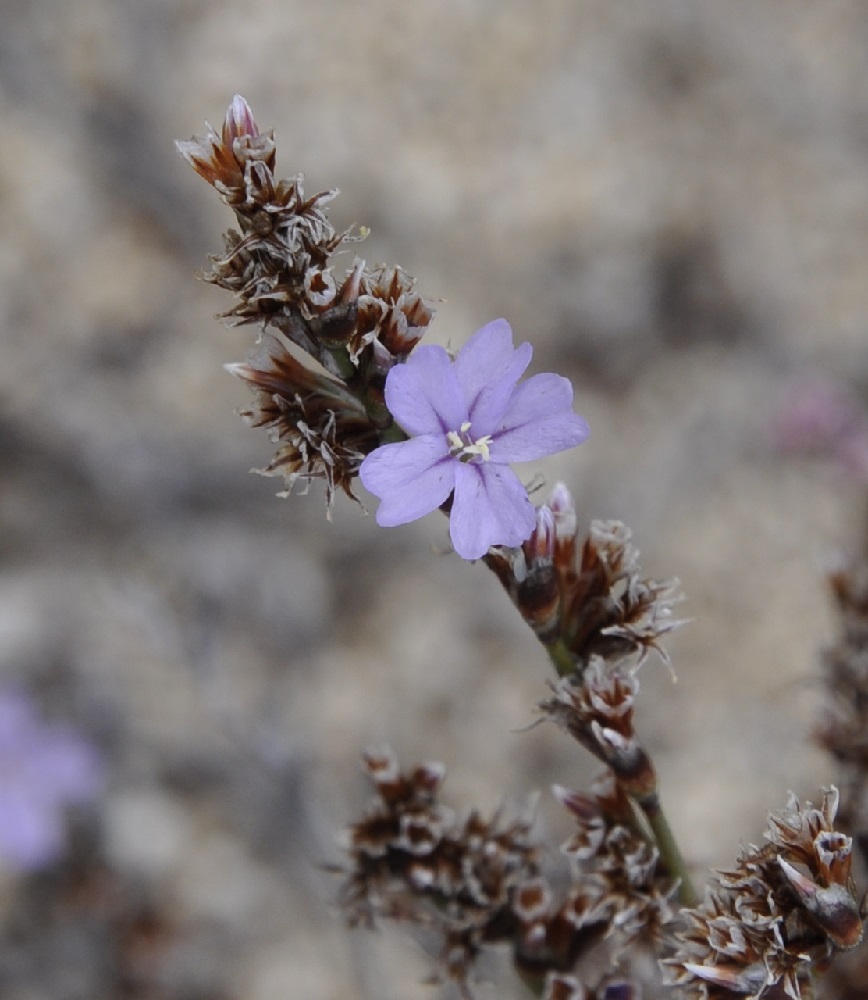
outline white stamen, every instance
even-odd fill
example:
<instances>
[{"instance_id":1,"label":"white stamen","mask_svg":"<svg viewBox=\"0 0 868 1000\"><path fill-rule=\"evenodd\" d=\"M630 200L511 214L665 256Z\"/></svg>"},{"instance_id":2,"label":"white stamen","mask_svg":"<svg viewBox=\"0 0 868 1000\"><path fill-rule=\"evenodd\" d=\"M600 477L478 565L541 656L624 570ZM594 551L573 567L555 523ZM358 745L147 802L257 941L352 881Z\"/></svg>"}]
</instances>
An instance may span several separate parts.
<instances>
[{"instance_id":1,"label":"white stamen","mask_svg":"<svg viewBox=\"0 0 868 1000\"><path fill-rule=\"evenodd\" d=\"M470 438L469 432L471 425L470 421L466 421L461 424L459 432L449 431L446 436L450 446L450 454L464 462L469 462L476 458L486 461L490 461L490 453L489 449L492 439L491 435L485 435L474 441Z\"/></svg>"}]
</instances>

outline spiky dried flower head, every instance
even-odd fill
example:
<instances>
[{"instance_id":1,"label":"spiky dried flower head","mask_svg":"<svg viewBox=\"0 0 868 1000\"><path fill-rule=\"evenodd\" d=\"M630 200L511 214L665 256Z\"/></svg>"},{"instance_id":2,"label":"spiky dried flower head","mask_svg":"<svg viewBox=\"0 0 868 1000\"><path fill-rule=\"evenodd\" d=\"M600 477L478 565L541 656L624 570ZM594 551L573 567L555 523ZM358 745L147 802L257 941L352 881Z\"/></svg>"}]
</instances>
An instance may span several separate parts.
<instances>
[{"instance_id":1,"label":"spiky dried flower head","mask_svg":"<svg viewBox=\"0 0 868 1000\"><path fill-rule=\"evenodd\" d=\"M657 779L651 760L639 742L633 727L633 710L640 683L628 660L609 662L596 655L581 675L574 674L561 678L551 685L553 696L540 704L539 709L613 771L626 792L641 800L656 793Z\"/></svg>"},{"instance_id":2,"label":"spiky dried flower head","mask_svg":"<svg viewBox=\"0 0 868 1000\"><path fill-rule=\"evenodd\" d=\"M565 600L565 618L568 624L569 645L582 663L587 663L594 654L605 657L637 655L640 663L652 649L668 663L668 655L658 640L683 623L672 618L672 611L681 599L678 580L654 580L642 576L638 561L638 551L631 543L631 531L619 521L594 521L582 546L577 567Z\"/></svg>"},{"instance_id":3,"label":"spiky dried flower head","mask_svg":"<svg viewBox=\"0 0 868 1000\"><path fill-rule=\"evenodd\" d=\"M612 772L608 770L595 780L590 794L578 793L556 786L553 793L576 821L576 830L561 848L574 866L573 886L586 887L589 882L596 886L595 917L605 922L605 939L610 942L615 957L637 942L654 943L661 940L665 929L674 917L672 899L678 887L677 881L667 874L659 862L659 855L640 817Z\"/></svg>"},{"instance_id":4,"label":"spiky dried flower head","mask_svg":"<svg viewBox=\"0 0 868 1000\"><path fill-rule=\"evenodd\" d=\"M278 335L266 334L255 356L246 363L226 366L229 371L243 380L254 390L254 402L241 413L251 426L266 428L277 450L272 460L261 472L266 475L284 477L288 493L300 482L305 488L314 480L325 481L328 508L338 488L355 501L353 484L364 456L378 443L378 436L361 403L340 381L312 370L293 356L286 343Z\"/></svg>"},{"instance_id":5,"label":"spiky dried flower head","mask_svg":"<svg viewBox=\"0 0 868 1000\"><path fill-rule=\"evenodd\" d=\"M422 337L434 316L433 306L421 298L415 290L415 280L400 268L380 265L361 274L358 299L358 323L349 344L351 355L358 357L367 345L381 345L389 357L403 362Z\"/></svg>"},{"instance_id":6,"label":"spiky dried flower head","mask_svg":"<svg viewBox=\"0 0 868 1000\"><path fill-rule=\"evenodd\" d=\"M305 285L307 295L299 295L300 302L308 298L315 312L330 303L337 293L334 280L326 268L330 257L349 234L336 234L323 209L337 195L336 191L323 192L305 199L301 176L277 181L275 176L276 146L272 130L261 134L247 102L237 94L229 106L220 136L209 124L207 136L175 143L179 151L202 177L215 188L223 201L234 210L242 232L228 231L226 238L226 258L212 258L213 270L208 279L245 297L252 317L258 297L247 290L240 278L256 276L263 285L271 284L273 300L285 299ZM232 312L241 321L245 321L243 311ZM287 279L286 287L281 287L280 277Z\"/></svg>"},{"instance_id":7,"label":"spiky dried flower head","mask_svg":"<svg viewBox=\"0 0 868 1000\"><path fill-rule=\"evenodd\" d=\"M434 308L414 290L414 281L400 269L379 265L370 269L358 258L341 274L334 270L334 255L360 239L349 231L337 232L328 218L327 207L337 190L305 196L302 175L281 179L276 174L276 147L273 132L260 129L247 102L237 94L230 104L220 133L209 125L206 135L177 143L178 150L234 212L236 225L225 233L223 253L212 257L204 280L230 291L237 301L223 316L232 324L255 324L266 337L265 349L230 369L253 387L257 400L243 415L255 426L267 427L279 449L265 473L285 475L289 486L299 480L324 479L329 507L336 488L352 495L351 485L365 456L395 423L383 400L383 388L390 367L405 360L432 321ZM315 375L307 364L291 356L286 342L324 368L331 381Z\"/></svg>"},{"instance_id":8,"label":"spiky dried flower head","mask_svg":"<svg viewBox=\"0 0 868 1000\"><path fill-rule=\"evenodd\" d=\"M721 872L708 887L702 905L683 912L688 926L677 935L678 952L668 963L674 971L674 982L689 988L695 996L714 1000L737 993L753 1000L781 992L797 1000L811 981L813 970L824 966L840 951L852 948L862 940L862 917L850 873L852 841L834 828L838 799L837 789L827 789L818 808L791 795L785 810L771 815L764 847L752 847L742 855L735 869Z\"/></svg>"},{"instance_id":9,"label":"spiky dried flower head","mask_svg":"<svg viewBox=\"0 0 868 1000\"><path fill-rule=\"evenodd\" d=\"M513 947L513 962L525 978L539 978L552 971L571 976L599 964L613 968L629 955L636 959L644 950L650 955L661 941L673 915L672 899L678 884L658 865L658 855L629 800L608 772L593 785L595 794L585 795L556 786L554 794L576 820L576 832L561 848L570 862L569 882L557 890L541 879L527 881L516 890L512 908L519 925ZM560 989L569 986L569 980L557 980Z\"/></svg>"},{"instance_id":10,"label":"spiky dried flower head","mask_svg":"<svg viewBox=\"0 0 868 1000\"><path fill-rule=\"evenodd\" d=\"M275 166L276 150L272 132L261 134L248 103L239 95L235 95L228 107L220 135L208 122L206 136L176 141L176 147L198 174L216 189L226 203L233 207L257 204L260 199L255 193L255 175L264 171L270 174Z\"/></svg>"},{"instance_id":11,"label":"spiky dried flower head","mask_svg":"<svg viewBox=\"0 0 868 1000\"><path fill-rule=\"evenodd\" d=\"M517 925L512 907L519 887L538 878L538 849L531 839L529 820L504 823L497 814L489 821L474 811L463 822L437 801L444 770L440 764L427 764L402 772L393 753L387 749L367 752L365 767L378 796L364 817L349 828L346 847L351 861L340 896L349 923L372 926L378 917L429 928L440 934L440 961L447 976L460 982L466 981L477 953L488 942L510 940Z\"/></svg>"},{"instance_id":12,"label":"spiky dried flower head","mask_svg":"<svg viewBox=\"0 0 868 1000\"><path fill-rule=\"evenodd\" d=\"M226 315L232 322L275 326L334 374L343 373L333 354L338 350L347 375L352 367L364 369L377 354L379 367L403 358L422 335L433 317L433 308L413 291L413 282L402 270L381 265L370 270L358 259L342 279L332 273L333 254L358 239L348 231L337 233L328 218L325 207L339 192L332 190L305 197L301 175L279 181L275 175L276 147L272 131L261 132L245 99L237 95L230 104L220 136L209 125L207 136L177 143L178 150L234 211L239 229L226 232L224 254L212 258L207 280L232 292L239 301Z\"/></svg>"},{"instance_id":13,"label":"spiky dried flower head","mask_svg":"<svg viewBox=\"0 0 868 1000\"><path fill-rule=\"evenodd\" d=\"M642 574L629 529L618 521L592 521L588 535L580 544L574 500L565 486L558 482L540 513L536 530L520 548L492 550L486 560L527 622L547 645L559 640L569 650L578 673L596 656L611 660L634 656L638 667L653 649L668 665L669 657L659 640L684 622L673 617L674 607L682 600L678 580L651 580Z\"/></svg>"},{"instance_id":14,"label":"spiky dried flower head","mask_svg":"<svg viewBox=\"0 0 868 1000\"><path fill-rule=\"evenodd\" d=\"M842 791L839 822L855 839L864 860L868 860L868 560L862 555L850 563L837 566L829 576L829 584L838 610L839 632L837 640L824 651L821 659L826 696L822 719L815 734L818 741L838 762L838 778Z\"/></svg>"},{"instance_id":15,"label":"spiky dried flower head","mask_svg":"<svg viewBox=\"0 0 868 1000\"><path fill-rule=\"evenodd\" d=\"M549 972L573 973L592 951L602 946L616 959L629 944L654 941L671 917L669 900L674 883L658 870L656 850L641 836L620 822L631 808L614 784L601 783L596 797L583 799L562 789L561 799L580 824L601 823L599 834L584 837L589 848L581 856L570 846L567 851L572 863L569 884L556 886L540 869L540 849L531 841L529 821L503 822L498 814L488 821L475 811L462 821L438 801L444 770L439 764L425 764L404 772L389 749L368 751L364 765L378 795L364 816L347 830L345 845L350 859L339 896L349 923L372 926L381 918L423 929L436 943L441 975L465 988L479 953L490 946L508 945L514 965L523 977L540 983Z\"/></svg>"}]
</instances>

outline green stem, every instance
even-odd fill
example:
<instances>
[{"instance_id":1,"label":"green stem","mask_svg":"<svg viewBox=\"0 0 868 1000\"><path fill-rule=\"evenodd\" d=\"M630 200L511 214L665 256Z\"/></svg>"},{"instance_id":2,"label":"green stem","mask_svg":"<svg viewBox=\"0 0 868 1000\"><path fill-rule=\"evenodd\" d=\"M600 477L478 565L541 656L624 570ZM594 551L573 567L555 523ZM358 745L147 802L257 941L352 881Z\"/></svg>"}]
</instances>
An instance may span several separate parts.
<instances>
[{"instance_id":1,"label":"green stem","mask_svg":"<svg viewBox=\"0 0 868 1000\"><path fill-rule=\"evenodd\" d=\"M545 649L557 672L560 677L566 677L576 672L576 660L563 638L560 637L551 643L544 644Z\"/></svg>"},{"instance_id":2,"label":"green stem","mask_svg":"<svg viewBox=\"0 0 868 1000\"><path fill-rule=\"evenodd\" d=\"M348 351L346 347L325 347L329 355L335 363L339 374L345 381L351 381L357 373L356 368L351 359Z\"/></svg>"},{"instance_id":3,"label":"green stem","mask_svg":"<svg viewBox=\"0 0 868 1000\"><path fill-rule=\"evenodd\" d=\"M696 906L698 901L687 867L676 840L660 803L659 797L655 794L642 800L636 800L647 821L660 854L660 858L663 864L679 881L678 897L682 904L689 907Z\"/></svg>"}]
</instances>

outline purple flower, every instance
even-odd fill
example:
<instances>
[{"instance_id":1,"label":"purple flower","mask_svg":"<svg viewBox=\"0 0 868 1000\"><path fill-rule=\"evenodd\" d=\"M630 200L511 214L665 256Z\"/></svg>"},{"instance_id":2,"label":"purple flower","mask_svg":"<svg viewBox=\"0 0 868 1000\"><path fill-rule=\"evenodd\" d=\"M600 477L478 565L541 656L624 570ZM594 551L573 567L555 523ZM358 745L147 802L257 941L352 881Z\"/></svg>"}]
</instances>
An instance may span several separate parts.
<instances>
[{"instance_id":1,"label":"purple flower","mask_svg":"<svg viewBox=\"0 0 868 1000\"><path fill-rule=\"evenodd\" d=\"M589 435L586 422L572 411L573 390L568 380L554 374L539 374L517 385L530 362L533 348L527 342L514 349L510 325L501 318L478 330L453 361L441 346L422 346L388 372L385 391L386 406L410 440L383 445L367 455L360 468L360 478L367 489L382 500L376 515L378 524L388 527L410 522L438 508L454 492L450 515L450 535L455 551L464 559L480 559L492 545L519 546L535 527L535 510L521 481L509 467L510 462L533 461L579 444Z\"/></svg>"},{"instance_id":2,"label":"purple flower","mask_svg":"<svg viewBox=\"0 0 868 1000\"><path fill-rule=\"evenodd\" d=\"M74 731L59 724L46 724L37 718L32 702L19 692L0 692L0 865L19 871L33 870L53 861L63 850L65 833L62 810L68 804L87 802L98 793L101 785L101 763L94 747Z\"/></svg>"}]
</instances>

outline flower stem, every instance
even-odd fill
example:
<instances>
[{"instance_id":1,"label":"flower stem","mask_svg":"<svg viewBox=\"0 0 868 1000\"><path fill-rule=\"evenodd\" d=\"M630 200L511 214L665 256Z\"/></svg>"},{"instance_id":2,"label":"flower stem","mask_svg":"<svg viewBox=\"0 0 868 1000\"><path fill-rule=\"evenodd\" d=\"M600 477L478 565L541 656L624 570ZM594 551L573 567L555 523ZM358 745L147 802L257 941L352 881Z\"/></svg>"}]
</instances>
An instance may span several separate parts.
<instances>
[{"instance_id":1,"label":"flower stem","mask_svg":"<svg viewBox=\"0 0 868 1000\"><path fill-rule=\"evenodd\" d=\"M630 782L625 782L625 789L644 816L663 865L679 881L678 898L685 906L695 906L698 900L685 862L661 805L657 788L656 773L650 760L644 750L641 758L647 762L647 790L638 793L636 786L629 788ZM559 676L567 677L576 672L577 666L575 658L563 638L558 638L555 642L543 644ZM605 762L614 767L615 773L619 775L618 769L611 761Z\"/></svg>"},{"instance_id":2,"label":"flower stem","mask_svg":"<svg viewBox=\"0 0 868 1000\"><path fill-rule=\"evenodd\" d=\"M660 855L661 861L674 877L679 879L678 899L686 906L695 906L698 901L686 864L659 800L657 793L652 796L646 796L636 801L647 821Z\"/></svg>"},{"instance_id":3,"label":"flower stem","mask_svg":"<svg viewBox=\"0 0 868 1000\"><path fill-rule=\"evenodd\" d=\"M328 354L331 358L337 371L342 378L347 381L351 381L356 374L356 367L353 363L346 347L326 347Z\"/></svg>"},{"instance_id":4,"label":"flower stem","mask_svg":"<svg viewBox=\"0 0 868 1000\"><path fill-rule=\"evenodd\" d=\"M560 637L553 642L544 644L547 653L557 672L560 677L566 677L576 672L576 661L563 638Z\"/></svg>"}]
</instances>

